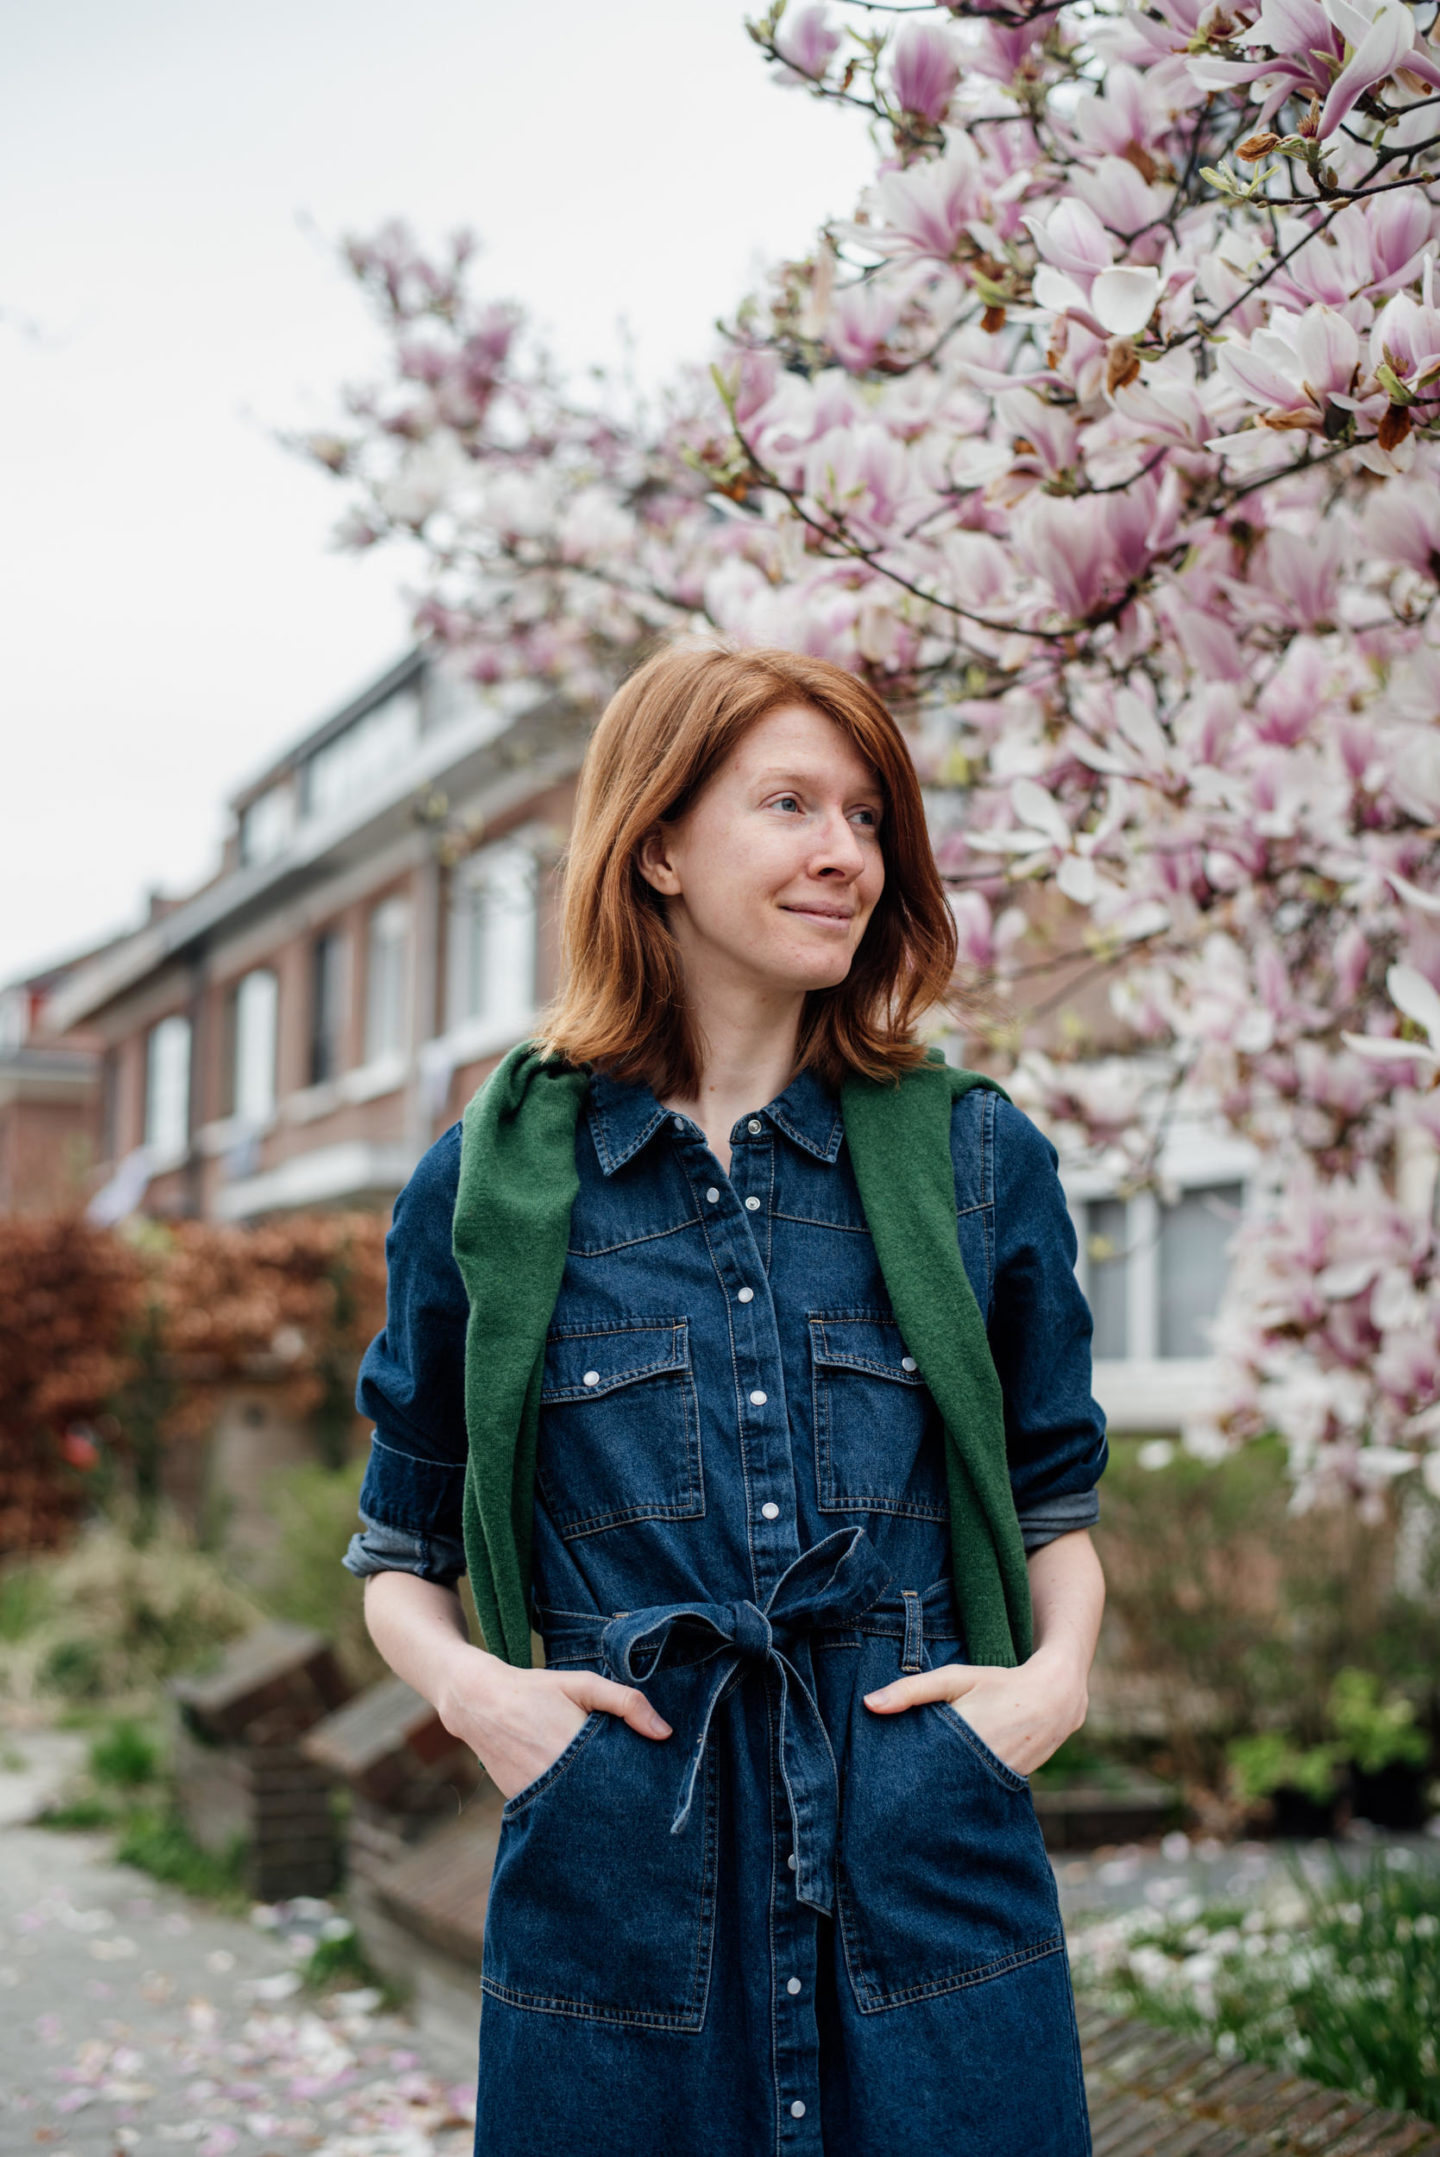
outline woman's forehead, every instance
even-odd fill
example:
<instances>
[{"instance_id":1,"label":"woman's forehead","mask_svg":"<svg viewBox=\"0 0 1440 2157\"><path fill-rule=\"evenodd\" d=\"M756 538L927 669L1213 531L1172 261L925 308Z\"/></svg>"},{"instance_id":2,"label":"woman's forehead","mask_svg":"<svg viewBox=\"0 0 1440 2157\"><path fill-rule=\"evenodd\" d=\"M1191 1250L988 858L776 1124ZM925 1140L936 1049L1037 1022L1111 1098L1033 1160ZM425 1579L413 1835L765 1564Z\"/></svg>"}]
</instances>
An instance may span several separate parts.
<instances>
[{"instance_id":1,"label":"woman's forehead","mask_svg":"<svg viewBox=\"0 0 1440 2157\"><path fill-rule=\"evenodd\" d=\"M880 776L845 730L818 708L798 703L777 708L756 721L737 742L729 762L749 777L782 779L840 777L848 782L881 788Z\"/></svg>"}]
</instances>

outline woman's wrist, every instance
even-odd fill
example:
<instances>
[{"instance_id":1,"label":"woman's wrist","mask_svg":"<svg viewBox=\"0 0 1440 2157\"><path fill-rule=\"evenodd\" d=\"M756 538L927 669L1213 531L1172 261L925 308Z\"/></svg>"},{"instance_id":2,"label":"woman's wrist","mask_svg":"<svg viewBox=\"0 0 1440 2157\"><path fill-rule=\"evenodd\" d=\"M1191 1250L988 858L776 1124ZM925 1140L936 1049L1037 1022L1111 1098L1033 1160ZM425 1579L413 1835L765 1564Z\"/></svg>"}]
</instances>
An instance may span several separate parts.
<instances>
[{"instance_id":1,"label":"woman's wrist","mask_svg":"<svg viewBox=\"0 0 1440 2157\"><path fill-rule=\"evenodd\" d=\"M1083 1726L1088 1710L1089 1658L1075 1645L1061 1641L1043 1642L1030 1657L1027 1666L1042 1683L1047 1699L1058 1721L1066 1724L1066 1735Z\"/></svg>"},{"instance_id":2,"label":"woman's wrist","mask_svg":"<svg viewBox=\"0 0 1440 2157\"><path fill-rule=\"evenodd\" d=\"M505 1666L493 1654L468 1642L458 1640L441 1655L432 1702L443 1725L451 1735L461 1736L465 1733L456 1725L474 1715L477 1707L493 1689L495 1677Z\"/></svg>"}]
</instances>

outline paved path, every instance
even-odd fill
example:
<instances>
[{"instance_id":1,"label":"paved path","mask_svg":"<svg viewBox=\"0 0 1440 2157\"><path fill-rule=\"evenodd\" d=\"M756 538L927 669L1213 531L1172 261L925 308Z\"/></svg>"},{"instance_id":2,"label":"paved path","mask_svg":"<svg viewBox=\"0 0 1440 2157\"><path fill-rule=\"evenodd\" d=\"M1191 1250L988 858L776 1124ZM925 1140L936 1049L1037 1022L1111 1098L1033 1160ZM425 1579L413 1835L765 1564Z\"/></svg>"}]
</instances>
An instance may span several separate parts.
<instances>
[{"instance_id":1,"label":"paved path","mask_svg":"<svg viewBox=\"0 0 1440 2157\"><path fill-rule=\"evenodd\" d=\"M55 1732L19 1740L28 1768L0 1770L0 2147L4 2157L155 2157L173 2150L176 2157L290 2157L301 2150L329 2157L471 2157L475 2062L443 2039L379 2009L375 1994L355 1991L318 2001L301 1989L294 1962L312 1946L326 1906L288 1906L294 1932L216 1914L108 1857L110 1836L17 1825L84 1749Z\"/></svg>"}]
</instances>

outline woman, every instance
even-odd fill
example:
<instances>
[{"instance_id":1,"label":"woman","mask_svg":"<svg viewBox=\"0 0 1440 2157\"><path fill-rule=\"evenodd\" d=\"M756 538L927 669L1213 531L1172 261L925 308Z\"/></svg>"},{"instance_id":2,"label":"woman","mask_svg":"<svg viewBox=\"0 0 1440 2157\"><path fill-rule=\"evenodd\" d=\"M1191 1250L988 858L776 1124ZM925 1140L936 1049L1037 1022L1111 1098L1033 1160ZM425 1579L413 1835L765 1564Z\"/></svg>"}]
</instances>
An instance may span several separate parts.
<instances>
[{"instance_id":1,"label":"woman","mask_svg":"<svg viewBox=\"0 0 1440 2157\"><path fill-rule=\"evenodd\" d=\"M347 1566L366 1578L366 1621L381 1653L475 1752L507 1801L488 1907L475 2148L489 2157L747 2157L778 2150L862 2157L1080 2157L1090 2146L1059 1906L1025 1779L1081 1723L1104 1589L1088 1534L1106 1442L1089 1386L1089 1321L1052 1147L997 1089L928 1060L912 1029L949 986L955 941L904 739L874 693L841 669L810 657L704 648L663 651L620 688L595 730L582 774L565 885L566 982L537 1039L512 1054L420 1164L394 1209L387 1325L366 1354L357 1395L376 1432ZM470 1645L454 1580L468 1567L488 1647ZM545 1640L545 1669L528 1668L531 1622Z\"/></svg>"}]
</instances>

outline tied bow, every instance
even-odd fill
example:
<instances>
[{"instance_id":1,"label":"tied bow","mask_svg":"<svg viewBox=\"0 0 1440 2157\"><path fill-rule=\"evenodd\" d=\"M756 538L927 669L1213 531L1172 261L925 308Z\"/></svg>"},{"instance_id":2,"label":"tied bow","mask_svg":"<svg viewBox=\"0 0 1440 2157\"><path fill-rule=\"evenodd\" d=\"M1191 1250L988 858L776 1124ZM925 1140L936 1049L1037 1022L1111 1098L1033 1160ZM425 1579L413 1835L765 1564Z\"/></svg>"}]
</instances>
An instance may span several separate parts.
<instances>
[{"instance_id":1,"label":"tied bow","mask_svg":"<svg viewBox=\"0 0 1440 2157\"><path fill-rule=\"evenodd\" d=\"M601 1645L606 1664L619 1682L639 1683L673 1657L707 1673L709 1681L670 1832L683 1832L689 1818L717 1704L727 1689L747 1671L762 1671L779 1693L779 1760L791 1819L798 1899L827 1915L833 1908L839 1797L835 1760L817 1703L787 1653L802 1634L852 1621L882 1598L892 1579L862 1527L838 1530L804 1553L779 1579L763 1607L751 1601L654 1605L615 1617L604 1628Z\"/></svg>"}]
</instances>

